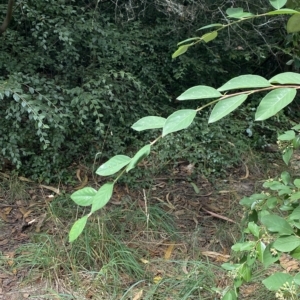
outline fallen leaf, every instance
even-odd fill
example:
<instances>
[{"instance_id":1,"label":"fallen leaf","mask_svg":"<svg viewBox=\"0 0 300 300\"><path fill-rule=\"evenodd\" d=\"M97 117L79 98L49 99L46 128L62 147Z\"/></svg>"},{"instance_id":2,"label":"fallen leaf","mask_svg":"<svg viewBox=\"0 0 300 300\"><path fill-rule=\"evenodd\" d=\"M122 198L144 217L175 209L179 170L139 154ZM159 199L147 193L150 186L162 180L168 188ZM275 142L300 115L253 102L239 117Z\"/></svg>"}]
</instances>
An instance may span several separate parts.
<instances>
[{"instance_id":1,"label":"fallen leaf","mask_svg":"<svg viewBox=\"0 0 300 300\"><path fill-rule=\"evenodd\" d=\"M38 223L37 222L35 232L40 232L41 226L42 226L47 214L48 213L46 213L42 214L39 218Z\"/></svg>"},{"instance_id":2,"label":"fallen leaf","mask_svg":"<svg viewBox=\"0 0 300 300\"><path fill-rule=\"evenodd\" d=\"M84 179L80 185L74 188L76 190L77 190L81 189L87 185L88 181L88 177L85 175Z\"/></svg>"},{"instance_id":3,"label":"fallen leaf","mask_svg":"<svg viewBox=\"0 0 300 300\"><path fill-rule=\"evenodd\" d=\"M5 245L7 244L9 240L7 239L3 239L5 240L0 241L0 246Z\"/></svg>"},{"instance_id":4,"label":"fallen leaf","mask_svg":"<svg viewBox=\"0 0 300 300\"><path fill-rule=\"evenodd\" d=\"M167 260L169 260L172 254L175 244L173 243L169 245L165 253L164 258Z\"/></svg>"},{"instance_id":5,"label":"fallen leaf","mask_svg":"<svg viewBox=\"0 0 300 300\"><path fill-rule=\"evenodd\" d=\"M50 186L43 185L39 185L40 188L44 188L50 190L59 195L60 195L60 193L59 188L57 188Z\"/></svg>"},{"instance_id":6,"label":"fallen leaf","mask_svg":"<svg viewBox=\"0 0 300 300\"><path fill-rule=\"evenodd\" d=\"M159 283L162 279L162 277L160 276L155 276L153 279L154 284L155 284Z\"/></svg>"},{"instance_id":7,"label":"fallen leaf","mask_svg":"<svg viewBox=\"0 0 300 300\"><path fill-rule=\"evenodd\" d=\"M229 260L230 256L231 255L225 255L217 252L209 251L204 251L200 253L202 254L202 255L210 257L216 259L217 261L226 262Z\"/></svg>"},{"instance_id":8,"label":"fallen leaf","mask_svg":"<svg viewBox=\"0 0 300 300\"><path fill-rule=\"evenodd\" d=\"M0 209L0 218L4 220L4 221L8 223L9 222L5 213L3 213Z\"/></svg>"},{"instance_id":9,"label":"fallen leaf","mask_svg":"<svg viewBox=\"0 0 300 300\"><path fill-rule=\"evenodd\" d=\"M132 300L137 300L141 299L141 298L143 294L143 290L140 290L133 298Z\"/></svg>"}]
</instances>

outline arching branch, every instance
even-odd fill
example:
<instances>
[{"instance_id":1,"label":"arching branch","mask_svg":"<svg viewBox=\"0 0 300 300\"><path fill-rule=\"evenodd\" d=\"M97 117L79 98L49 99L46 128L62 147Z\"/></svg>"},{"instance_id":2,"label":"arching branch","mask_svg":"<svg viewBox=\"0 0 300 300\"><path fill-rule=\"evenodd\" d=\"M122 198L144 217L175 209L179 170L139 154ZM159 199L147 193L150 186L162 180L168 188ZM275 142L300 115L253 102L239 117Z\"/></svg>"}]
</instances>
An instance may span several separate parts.
<instances>
[{"instance_id":1,"label":"arching branch","mask_svg":"<svg viewBox=\"0 0 300 300\"><path fill-rule=\"evenodd\" d=\"M6 16L0 28L0 35L2 35L6 30L11 20L12 16L14 1L15 0L9 0L8 2L8 6Z\"/></svg>"}]
</instances>

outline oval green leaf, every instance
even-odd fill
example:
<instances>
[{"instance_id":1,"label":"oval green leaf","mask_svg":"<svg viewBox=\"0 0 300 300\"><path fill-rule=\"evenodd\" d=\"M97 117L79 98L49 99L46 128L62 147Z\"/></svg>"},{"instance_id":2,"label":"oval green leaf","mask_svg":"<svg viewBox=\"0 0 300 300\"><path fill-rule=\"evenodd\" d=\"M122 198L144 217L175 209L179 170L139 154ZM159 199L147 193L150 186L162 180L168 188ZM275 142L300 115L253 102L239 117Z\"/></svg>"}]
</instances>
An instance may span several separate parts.
<instances>
[{"instance_id":1,"label":"oval green leaf","mask_svg":"<svg viewBox=\"0 0 300 300\"><path fill-rule=\"evenodd\" d=\"M201 37L202 40L207 43L213 40L217 37L218 33L217 31L215 31L207 33L202 36Z\"/></svg>"},{"instance_id":2,"label":"oval green leaf","mask_svg":"<svg viewBox=\"0 0 300 300\"><path fill-rule=\"evenodd\" d=\"M107 161L107 162L102 165L97 169L96 174L100 175L101 176L108 176L114 174L120 170L125 166L131 161L131 158L127 156L123 155L116 155Z\"/></svg>"},{"instance_id":3,"label":"oval green leaf","mask_svg":"<svg viewBox=\"0 0 300 300\"><path fill-rule=\"evenodd\" d=\"M218 89L219 92L224 91L236 89L253 88L260 88L272 86L271 85L265 78L257 75L241 75L230 80Z\"/></svg>"},{"instance_id":4,"label":"oval green leaf","mask_svg":"<svg viewBox=\"0 0 300 300\"><path fill-rule=\"evenodd\" d=\"M150 154L151 146L149 143L148 145L146 145L137 152L131 160L129 164L126 169L126 172L128 172L132 169L144 158Z\"/></svg>"},{"instance_id":5,"label":"oval green leaf","mask_svg":"<svg viewBox=\"0 0 300 300\"><path fill-rule=\"evenodd\" d=\"M201 30L206 29L217 27L223 27L224 25L220 23L213 23L215 24L210 24L202 27L198 29L197 30L197 31Z\"/></svg>"},{"instance_id":6,"label":"oval green leaf","mask_svg":"<svg viewBox=\"0 0 300 300\"><path fill-rule=\"evenodd\" d=\"M191 45L192 44L187 44L189 45L183 45L178 48L173 54L172 57L173 59L185 53Z\"/></svg>"},{"instance_id":7,"label":"oval green leaf","mask_svg":"<svg viewBox=\"0 0 300 300\"><path fill-rule=\"evenodd\" d=\"M290 274L284 273L275 273L262 281L262 282L268 290L273 291L277 291L281 288L284 283L288 283L291 284L293 280L293 278Z\"/></svg>"},{"instance_id":8,"label":"oval green leaf","mask_svg":"<svg viewBox=\"0 0 300 300\"><path fill-rule=\"evenodd\" d=\"M273 116L293 101L293 100L296 95L296 89L294 88L279 88L268 93L261 101L258 107L255 115L255 119L256 121L260 121L265 120Z\"/></svg>"},{"instance_id":9,"label":"oval green leaf","mask_svg":"<svg viewBox=\"0 0 300 300\"><path fill-rule=\"evenodd\" d=\"M266 226L267 229L271 232L277 232L281 235L286 235L293 234L293 229L288 222L284 219L277 215L270 214L262 217L261 220L262 224Z\"/></svg>"},{"instance_id":10,"label":"oval green leaf","mask_svg":"<svg viewBox=\"0 0 300 300\"><path fill-rule=\"evenodd\" d=\"M92 213L100 209L106 205L110 199L112 195L113 191L114 184L111 182L104 184L98 191L96 195L94 196L92 205L91 212Z\"/></svg>"},{"instance_id":11,"label":"oval green leaf","mask_svg":"<svg viewBox=\"0 0 300 300\"><path fill-rule=\"evenodd\" d=\"M292 72L283 72L285 73L281 73L273 77L269 80L270 83L275 84L300 84L300 74Z\"/></svg>"},{"instance_id":12,"label":"oval green leaf","mask_svg":"<svg viewBox=\"0 0 300 300\"><path fill-rule=\"evenodd\" d=\"M294 14L294 15L290 17L287 23L287 32L290 33L295 33L300 31L300 15L298 14Z\"/></svg>"},{"instance_id":13,"label":"oval green leaf","mask_svg":"<svg viewBox=\"0 0 300 300\"><path fill-rule=\"evenodd\" d=\"M284 6L286 4L287 0L269 0L270 3L274 8L278 10Z\"/></svg>"},{"instance_id":14,"label":"oval green leaf","mask_svg":"<svg viewBox=\"0 0 300 300\"><path fill-rule=\"evenodd\" d=\"M255 15L249 12L244 12L242 8L230 8L226 10L227 15L232 18L242 18L251 17Z\"/></svg>"},{"instance_id":15,"label":"oval green leaf","mask_svg":"<svg viewBox=\"0 0 300 300\"><path fill-rule=\"evenodd\" d=\"M266 15L276 15L291 14L296 14L300 12L297 11L292 9L284 8L285 9L281 9L273 11L267 12Z\"/></svg>"},{"instance_id":16,"label":"oval green leaf","mask_svg":"<svg viewBox=\"0 0 300 300\"><path fill-rule=\"evenodd\" d=\"M265 268L269 267L271 265L275 262L278 261L281 255L280 251L279 253L278 251L276 255L275 256L273 250L271 253L271 249L274 248L273 246L273 242L266 247L266 248L263 253L263 264Z\"/></svg>"},{"instance_id":17,"label":"oval green leaf","mask_svg":"<svg viewBox=\"0 0 300 300\"><path fill-rule=\"evenodd\" d=\"M162 117L152 116L149 116L142 118L136 122L131 126L131 128L137 131L141 131L150 129L154 129L161 128L164 126L166 119Z\"/></svg>"},{"instance_id":18,"label":"oval green leaf","mask_svg":"<svg viewBox=\"0 0 300 300\"><path fill-rule=\"evenodd\" d=\"M87 215L77 220L73 225L69 233L69 242L72 242L77 239L79 235L80 235L85 227L85 226L87 222L88 217Z\"/></svg>"},{"instance_id":19,"label":"oval green leaf","mask_svg":"<svg viewBox=\"0 0 300 300\"><path fill-rule=\"evenodd\" d=\"M290 160L293 154L293 149L289 147L287 148L286 148L282 156L283 160L287 166L288 165L289 165Z\"/></svg>"},{"instance_id":20,"label":"oval green leaf","mask_svg":"<svg viewBox=\"0 0 300 300\"><path fill-rule=\"evenodd\" d=\"M79 190L75 192L71 195L71 199L78 205L83 206L87 206L91 205L93 201L93 197L95 196L97 192L94 188L90 187L84 187L84 188Z\"/></svg>"},{"instance_id":21,"label":"oval green leaf","mask_svg":"<svg viewBox=\"0 0 300 300\"><path fill-rule=\"evenodd\" d=\"M292 236L279 237L273 244L274 248L282 252L289 252L295 249L299 246L300 246L300 238L292 235Z\"/></svg>"},{"instance_id":22,"label":"oval green leaf","mask_svg":"<svg viewBox=\"0 0 300 300\"><path fill-rule=\"evenodd\" d=\"M288 131L287 131L283 134L279 136L278 135L278 140L287 141L293 140L295 137L295 132L294 130L290 130Z\"/></svg>"},{"instance_id":23,"label":"oval green leaf","mask_svg":"<svg viewBox=\"0 0 300 300\"><path fill-rule=\"evenodd\" d=\"M196 115L197 111L195 110L188 109L184 109L175 112L168 117L165 124L163 128L163 132L162 136L166 136L167 134L181 130L187 128L193 121Z\"/></svg>"},{"instance_id":24,"label":"oval green leaf","mask_svg":"<svg viewBox=\"0 0 300 300\"><path fill-rule=\"evenodd\" d=\"M195 86L187 90L178 97L177 100L181 101L184 100L192 100L201 99L214 98L218 98L222 96L222 95L220 92L213 88L208 86L200 85L199 86Z\"/></svg>"},{"instance_id":25,"label":"oval green leaf","mask_svg":"<svg viewBox=\"0 0 300 300\"><path fill-rule=\"evenodd\" d=\"M225 100L220 100L214 107L210 115L208 123L212 123L217 121L221 119L230 113L238 107L247 99L248 95L246 94L241 94L243 95L239 95L224 99Z\"/></svg>"}]
</instances>

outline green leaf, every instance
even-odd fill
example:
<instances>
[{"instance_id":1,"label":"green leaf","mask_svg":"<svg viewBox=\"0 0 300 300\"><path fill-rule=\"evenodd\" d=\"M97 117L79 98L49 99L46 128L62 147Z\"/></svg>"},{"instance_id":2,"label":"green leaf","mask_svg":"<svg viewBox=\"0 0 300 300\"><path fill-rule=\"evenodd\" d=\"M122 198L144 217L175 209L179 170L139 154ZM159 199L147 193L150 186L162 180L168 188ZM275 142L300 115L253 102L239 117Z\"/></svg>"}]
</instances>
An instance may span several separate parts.
<instances>
[{"instance_id":1,"label":"green leaf","mask_svg":"<svg viewBox=\"0 0 300 300\"><path fill-rule=\"evenodd\" d=\"M251 268L246 264L244 264L240 270L239 272L242 277L245 281L245 282L249 282L251 279L252 278L251 273Z\"/></svg>"},{"instance_id":2,"label":"green leaf","mask_svg":"<svg viewBox=\"0 0 300 300\"><path fill-rule=\"evenodd\" d=\"M148 145L146 145L137 152L131 160L129 164L126 169L127 174L131 169L135 168L136 165L143 159L150 154L151 146L149 143Z\"/></svg>"},{"instance_id":3,"label":"green leaf","mask_svg":"<svg viewBox=\"0 0 300 300\"><path fill-rule=\"evenodd\" d=\"M215 24L210 24L202 27L196 30L197 31L201 30L206 29L217 27L223 27L224 25L220 23L213 23Z\"/></svg>"},{"instance_id":4,"label":"green leaf","mask_svg":"<svg viewBox=\"0 0 300 300\"><path fill-rule=\"evenodd\" d=\"M78 205L83 206L88 206L92 204L93 200L92 200L95 195L96 195L97 191L94 189L90 187L84 187L84 188L79 190L75 192L71 195L71 199Z\"/></svg>"},{"instance_id":5,"label":"green leaf","mask_svg":"<svg viewBox=\"0 0 300 300\"><path fill-rule=\"evenodd\" d=\"M113 191L114 184L111 182L104 184L98 191L96 195L94 196L92 205L91 212L92 213L100 209L106 205L110 199L112 195Z\"/></svg>"},{"instance_id":6,"label":"green leaf","mask_svg":"<svg viewBox=\"0 0 300 300\"><path fill-rule=\"evenodd\" d=\"M213 40L217 37L218 33L217 31L212 31L214 32L210 32L205 34L201 36L201 39L206 43L207 43Z\"/></svg>"},{"instance_id":7,"label":"green leaf","mask_svg":"<svg viewBox=\"0 0 300 300\"><path fill-rule=\"evenodd\" d=\"M73 225L69 233L69 241L70 243L77 239L78 237L82 232L85 227L85 226L87 222L88 217L87 215L77 220Z\"/></svg>"},{"instance_id":8,"label":"green leaf","mask_svg":"<svg viewBox=\"0 0 300 300\"><path fill-rule=\"evenodd\" d=\"M192 182L189 184L191 184L196 194L199 194L200 192L200 191L196 184Z\"/></svg>"},{"instance_id":9,"label":"green leaf","mask_svg":"<svg viewBox=\"0 0 300 300\"><path fill-rule=\"evenodd\" d=\"M292 220L300 220L300 206L299 206L293 210L293 212L289 215L289 219ZM298 178L297 180L299 180Z\"/></svg>"},{"instance_id":10,"label":"green leaf","mask_svg":"<svg viewBox=\"0 0 300 300\"><path fill-rule=\"evenodd\" d=\"M238 299L236 295L234 290L228 290L224 296L223 296L221 300L236 300Z\"/></svg>"},{"instance_id":11,"label":"green leaf","mask_svg":"<svg viewBox=\"0 0 300 300\"><path fill-rule=\"evenodd\" d=\"M232 18L243 18L255 16L253 14L248 12L244 12L242 8L230 8L226 10L227 15Z\"/></svg>"},{"instance_id":12,"label":"green leaf","mask_svg":"<svg viewBox=\"0 0 300 300\"><path fill-rule=\"evenodd\" d=\"M290 33L295 33L300 31L300 15L298 14L294 14L294 15L290 17L287 23L287 32Z\"/></svg>"},{"instance_id":13,"label":"green leaf","mask_svg":"<svg viewBox=\"0 0 300 300\"><path fill-rule=\"evenodd\" d=\"M253 241L247 241L249 242L238 243L234 244L231 248L233 250L237 252L242 251L247 251L252 250L255 246L255 242Z\"/></svg>"},{"instance_id":14,"label":"green leaf","mask_svg":"<svg viewBox=\"0 0 300 300\"><path fill-rule=\"evenodd\" d=\"M298 188L300 188L300 179L295 179L294 181L294 185Z\"/></svg>"},{"instance_id":15,"label":"green leaf","mask_svg":"<svg viewBox=\"0 0 300 300\"><path fill-rule=\"evenodd\" d=\"M295 138L295 134L294 130L290 130L288 131L287 131L283 134L278 137L279 140L284 141L289 141L294 139Z\"/></svg>"},{"instance_id":16,"label":"green leaf","mask_svg":"<svg viewBox=\"0 0 300 300\"><path fill-rule=\"evenodd\" d=\"M286 171L283 171L285 172L282 172L280 176L282 180L282 182L286 185L287 185L291 182L291 178L290 174Z\"/></svg>"},{"instance_id":17,"label":"green leaf","mask_svg":"<svg viewBox=\"0 0 300 300\"><path fill-rule=\"evenodd\" d=\"M257 257L260 262L263 262L263 258L264 252L266 248L266 246L262 241L258 241L257 245L256 246Z\"/></svg>"},{"instance_id":18,"label":"green leaf","mask_svg":"<svg viewBox=\"0 0 300 300\"><path fill-rule=\"evenodd\" d=\"M292 257L299 260L300 258L300 247L297 247L297 248L293 250L290 254Z\"/></svg>"},{"instance_id":19,"label":"green leaf","mask_svg":"<svg viewBox=\"0 0 300 300\"><path fill-rule=\"evenodd\" d=\"M265 225L268 230L272 232L277 232L281 235L286 235L293 234L293 229L288 222L284 219L277 215L271 214L270 214L262 217L261 220L262 224Z\"/></svg>"},{"instance_id":20,"label":"green leaf","mask_svg":"<svg viewBox=\"0 0 300 300\"><path fill-rule=\"evenodd\" d=\"M281 8L286 4L287 0L269 0L270 4L276 9L280 9Z\"/></svg>"},{"instance_id":21,"label":"green leaf","mask_svg":"<svg viewBox=\"0 0 300 300\"><path fill-rule=\"evenodd\" d=\"M218 98L222 96L222 94L215 89L211 87L207 86L199 85L200 86L195 86L191 88L190 88L180 95L180 96L176 99L181 101L184 100L192 100L201 99L214 98Z\"/></svg>"},{"instance_id":22,"label":"green leaf","mask_svg":"<svg viewBox=\"0 0 300 300\"><path fill-rule=\"evenodd\" d=\"M293 126L292 129L297 130L299 131L300 129L300 124Z\"/></svg>"},{"instance_id":23,"label":"green leaf","mask_svg":"<svg viewBox=\"0 0 300 300\"><path fill-rule=\"evenodd\" d=\"M295 14L300 12L297 11L292 9L284 8L282 9L281 9L273 11L267 12L266 15L276 15L291 14Z\"/></svg>"},{"instance_id":24,"label":"green leaf","mask_svg":"<svg viewBox=\"0 0 300 300\"><path fill-rule=\"evenodd\" d=\"M177 46L179 46L187 42L198 40L200 40L200 37L191 37L193 38L189 38L185 40L178 43Z\"/></svg>"},{"instance_id":25,"label":"green leaf","mask_svg":"<svg viewBox=\"0 0 300 300\"><path fill-rule=\"evenodd\" d=\"M186 109L182 109L184 110L179 110L170 115L167 119L163 128L163 132L162 136L166 136L167 134L181 130L187 128L193 121L196 115L197 111L196 110Z\"/></svg>"},{"instance_id":26,"label":"green leaf","mask_svg":"<svg viewBox=\"0 0 300 300\"><path fill-rule=\"evenodd\" d=\"M131 161L131 158L127 156L123 155L116 155L110 159L105 163L98 168L96 172L96 174L100 175L101 176L108 176L114 174L120 170L125 166Z\"/></svg>"},{"instance_id":27,"label":"green leaf","mask_svg":"<svg viewBox=\"0 0 300 300\"><path fill-rule=\"evenodd\" d=\"M239 264L225 263L221 265L222 268L228 271L230 271L238 269L241 265L242 264Z\"/></svg>"},{"instance_id":28,"label":"green leaf","mask_svg":"<svg viewBox=\"0 0 300 300\"><path fill-rule=\"evenodd\" d=\"M249 222L248 225L247 229L248 228L250 232L251 233L257 238L259 238L260 231L260 227L258 226L253 222Z\"/></svg>"},{"instance_id":29,"label":"green leaf","mask_svg":"<svg viewBox=\"0 0 300 300\"><path fill-rule=\"evenodd\" d=\"M163 128L163 127L165 123L166 119L162 117L152 116L148 116L142 118L132 125L131 128L137 131L141 131L151 129Z\"/></svg>"},{"instance_id":30,"label":"green leaf","mask_svg":"<svg viewBox=\"0 0 300 300\"><path fill-rule=\"evenodd\" d=\"M293 100L296 95L296 89L292 88L281 88L272 91L267 94L261 101L258 107L255 115L255 119L256 121L260 121L265 120L273 116L293 101Z\"/></svg>"},{"instance_id":31,"label":"green leaf","mask_svg":"<svg viewBox=\"0 0 300 300\"><path fill-rule=\"evenodd\" d=\"M299 287L300 283L300 273L297 273L294 277L293 279L296 285L297 284Z\"/></svg>"},{"instance_id":32,"label":"green leaf","mask_svg":"<svg viewBox=\"0 0 300 300\"><path fill-rule=\"evenodd\" d=\"M289 252L300 246L300 240L298 237L291 235L293 236L288 236L280 237L275 241L273 245L275 249L276 249L282 252Z\"/></svg>"},{"instance_id":33,"label":"green leaf","mask_svg":"<svg viewBox=\"0 0 300 300\"><path fill-rule=\"evenodd\" d=\"M300 74L292 72L283 72L285 73L281 73L273 77L269 80L270 83L275 84L300 84Z\"/></svg>"},{"instance_id":34,"label":"green leaf","mask_svg":"<svg viewBox=\"0 0 300 300\"><path fill-rule=\"evenodd\" d=\"M210 115L208 123L212 123L217 121L229 114L238 107L247 99L248 95L246 94L241 94L243 95L239 95L227 98L223 100L220 100L214 107Z\"/></svg>"},{"instance_id":35,"label":"green leaf","mask_svg":"<svg viewBox=\"0 0 300 300\"><path fill-rule=\"evenodd\" d=\"M187 44L189 45L183 45L178 48L173 54L172 57L173 59L185 53L192 44Z\"/></svg>"},{"instance_id":36,"label":"green leaf","mask_svg":"<svg viewBox=\"0 0 300 300\"><path fill-rule=\"evenodd\" d=\"M287 165L288 165L291 158L293 154L293 149L289 147L287 148L286 148L282 156L283 160L286 164Z\"/></svg>"},{"instance_id":37,"label":"green leaf","mask_svg":"<svg viewBox=\"0 0 300 300\"><path fill-rule=\"evenodd\" d=\"M300 199L300 192L296 192L296 193L291 194L290 199L290 201L295 202L295 201Z\"/></svg>"},{"instance_id":38,"label":"green leaf","mask_svg":"<svg viewBox=\"0 0 300 300\"><path fill-rule=\"evenodd\" d=\"M241 75L230 80L218 89L219 92L224 91L236 89L253 88L260 88L272 86L271 85L265 78L257 75Z\"/></svg>"},{"instance_id":39,"label":"green leaf","mask_svg":"<svg viewBox=\"0 0 300 300\"><path fill-rule=\"evenodd\" d=\"M266 248L263 253L263 264L265 268L267 268L275 262L278 261L281 255L281 253L280 252L276 252L278 253L274 255L274 251L273 254L270 250L275 247L273 247L273 242L266 247Z\"/></svg>"},{"instance_id":40,"label":"green leaf","mask_svg":"<svg viewBox=\"0 0 300 300\"><path fill-rule=\"evenodd\" d=\"M293 277L290 275L286 273L276 273L263 280L262 282L268 290L273 291L277 291L281 288L284 283L288 283L291 284L293 280Z\"/></svg>"}]
</instances>

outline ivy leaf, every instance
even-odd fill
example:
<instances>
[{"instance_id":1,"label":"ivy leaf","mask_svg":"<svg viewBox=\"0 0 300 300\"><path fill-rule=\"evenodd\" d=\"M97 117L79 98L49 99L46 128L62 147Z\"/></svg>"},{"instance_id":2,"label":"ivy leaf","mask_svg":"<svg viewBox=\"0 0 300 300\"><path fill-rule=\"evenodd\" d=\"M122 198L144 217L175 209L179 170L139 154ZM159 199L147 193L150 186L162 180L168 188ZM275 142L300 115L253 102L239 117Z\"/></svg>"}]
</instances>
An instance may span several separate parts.
<instances>
[{"instance_id":1,"label":"ivy leaf","mask_svg":"<svg viewBox=\"0 0 300 300\"><path fill-rule=\"evenodd\" d=\"M284 273L275 273L262 281L262 282L268 290L273 291L277 291L281 288L284 283L288 283L291 284L293 280L293 278L290 274Z\"/></svg>"},{"instance_id":2,"label":"ivy leaf","mask_svg":"<svg viewBox=\"0 0 300 300\"><path fill-rule=\"evenodd\" d=\"M265 78L257 75L241 75L230 80L218 89L219 92L236 89L253 88L260 88L272 86L271 85Z\"/></svg>"},{"instance_id":3,"label":"ivy leaf","mask_svg":"<svg viewBox=\"0 0 300 300\"><path fill-rule=\"evenodd\" d=\"M92 205L91 212L92 213L100 209L106 205L110 199L112 195L113 191L114 184L111 182L104 184L98 191L96 195L94 196Z\"/></svg>"},{"instance_id":4,"label":"ivy leaf","mask_svg":"<svg viewBox=\"0 0 300 300\"><path fill-rule=\"evenodd\" d=\"M78 205L83 206L87 206L91 205L93 201L92 198L96 195L97 191L93 188L89 187L85 187L85 188L79 190L75 192L71 195L71 199Z\"/></svg>"},{"instance_id":5,"label":"ivy leaf","mask_svg":"<svg viewBox=\"0 0 300 300\"><path fill-rule=\"evenodd\" d=\"M215 31L207 33L202 36L201 37L202 40L206 43L207 43L213 40L217 37L218 33L217 31Z\"/></svg>"},{"instance_id":6,"label":"ivy leaf","mask_svg":"<svg viewBox=\"0 0 300 300\"><path fill-rule=\"evenodd\" d=\"M129 164L126 169L126 172L128 172L132 169L144 158L150 154L151 146L149 143L148 145L146 145L137 152L131 160Z\"/></svg>"},{"instance_id":7,"label":"ivy leaf","mask_svg":"<svg viewBox=\"0 0 300 300\"><path fill-rule=\"evenodd\" d=\"M280 9L281 8L286 4L287 0L269 0L270 4L276 9Z\"/></svg>"},{"instance_id":8,"label":"ivy leaf","mask_svg":"<svg viewBox=\"0 0 300 300\"><path fill-rule=\"evenodd\" d=\"M292 72L285 72L276 75L269 80L270 83L275 84L300 84L300 74Z\"/></svg>"},{"instance_id":9,"label":"ivy leaf","mask_svg":"<svg viewBox=\"0 0 300 300\"><path fill-rule=\"evenodd\" d=\"M185 53L192 44L187 44L189 45L183 45L178 48L173 54L172 57L173 59Z\"/></svg>"},{"instance_id":10,"label":"ivy leaf","mask_svg":"<svg viewBox=\"0 0 300 300\"><path fill-rule=\"evenodd\" d=\"M300 15L298 14L294 14L294 15L290 17L287 23L287 32L290 33L295 33L300 31Z\"/></svg>"},{"instance_id":11,"label":"ivy leaf","mask_svg":"<svg viewBox=\"0 0 300 300\"><path fill-rule=\"evenodd\" d=\"M154 129L161 128L164 126L166 119L162 117L152 116L149 116L142 118L136 122L131 126L131 128L137 131L141 131L150 129Z\"/></svg>"},{"instance_id":12,"label":"ivy leaf","mask_svg":"<svg viewBox=\"0 0 300 300\"><path fill-rule=\"evenodd\" d=\"M262 224L266 226L267 229L271 232L277 232L281 235L289 235L294 233L293 229L288 222L284 219L277 215L271 214L270 214L262 217L261 220Z\"/></svg>"},{"instance_id":13,"label":"ivy leaf","mask_svg":"<svg viewBox=\"0 0 300 300\"><path fill-rule=\"evenodd\" d=\"M273 11L267 12L266 15L276 15L291 14L296 14L300 12L297 11L292 9L286 8L282 8L284 9L280 9Z\"/></svg>"},{"instance_id":14,"label":"ivy leaf","mask_svg":"<svg viewBox=\"0 0 300 300\"><path fill-rule=\"evenodd\" d=\"M193 121L196 115L197 111L196 110L186 109L182 109L184 110L179 110L170 115L167 119L163 128L163 132L162 136L166 136L167 134L181 130L187 128Z\"/></svg>"},{"instance_id":15,"label":"ivy leaf","mask_svg":"<svg viewBox=\"0 0 300 300\"><path fill-rule=\"evenodd\" d=\"M214 107L210 115L208 123L212 123L217 121L221 119L230 113L238 107L247 99L248 95L246 94L241 94L243 95L239 95L227 98L223 100L220 100Z\"/></svg>"},{"instance_id":16,"label":"ivy leaf","mask_svg":"<svg viewBox=\"0 0 300 300\"><path fill-rule=\"evenodd\" d=\"M296 89L294 88L281 88L272 91L267 94L261 101L258 107L255 115L255 119L256 121L260 121L265 120L273 116L293 101L293 100L296 95Z\"/></svg>"},{"instance_id":17,"label":"ivy leaf","mask_svg":"<svg viewBox=\"0 0 300 300\"><path fill-rule=\"evenodd\" d=\"M88 217L87 215L77 220L73 225L69 233L69 241L70 243L77 239L78 237L82 232L85 227L85 226L87 222Z\"/></svg>"},{"instance_id":18,"label":"ivy leaf","mask_svg":"<svg viewBox=\"0 0 300 300\"><path fill-rule=\"evenodd\" d=\"M125 166L131 161L131 158L127 156L123 155L116 155L103 164L97 169L96 174L100 175L101 176L108 176L114 174L120 170Z\"/></svg>"},{"instance_id":19,"label":"ivy leaf","mask_svg":"<svg viewBox=\"0 0 300 300\"><path fill-rule=\"evenodd\" d=\"M222 96L222 95L220 92L213 88L208 86L200 85L199 86L195 86L187 90L178 97L177 100L181 101L184 100L192 100L201 99L214 98L218 98Z\"/></svg>"},{"instance_id":20,"label":"ivy leaf","mask_svg":"<svg viewBox=\"0 0 300 300\"><path fill-rule=\"evenodd\" d=\"M300 246L300 238L297 237L292 235L292 236L279 237L273 244L274 248L282 252L289 252L295 249L299 246Z\"/></svg>"},{"instance_id":21,"label":"ivy leaf","mask_svg":"<svg viewBox=\"0 0 300 300\"><path fill-rule=\"evenodd\" d=\"M217 27L223 27L224 25L220 23L213 23L215 24L210 24L202 27L196 30L197 31L201 30L206 29Z\"/></svg>"},{"instance_id":22,"label":"ivy leaf","mask_svg":"<svg viewBox=\"0 0 300 300\"><path fill-rule=\"evenodd\" d=\"M278 137L279 140L284 141L289 141L294 139L295 138L295 134L294 130L291 130L287 131L283 134L279 136Z\"/></svg>"}]
</instances>

